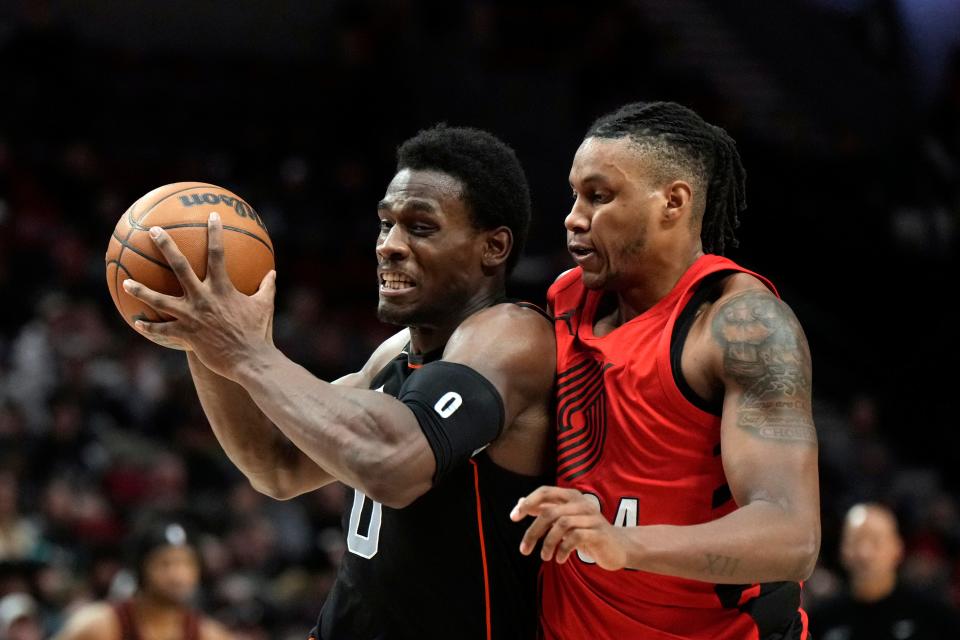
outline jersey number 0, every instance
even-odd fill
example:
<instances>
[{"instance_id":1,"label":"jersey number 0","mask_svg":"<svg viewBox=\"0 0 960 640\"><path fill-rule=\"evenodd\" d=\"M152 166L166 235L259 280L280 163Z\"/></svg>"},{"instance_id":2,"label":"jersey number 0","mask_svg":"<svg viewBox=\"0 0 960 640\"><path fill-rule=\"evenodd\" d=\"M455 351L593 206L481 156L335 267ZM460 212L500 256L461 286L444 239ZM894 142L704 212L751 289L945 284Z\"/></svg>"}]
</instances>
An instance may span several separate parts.
<instances>
[{"instance_id":1,"label":"jersey number 0","mask_svg":"<svg viewBox=\"0 0 960 640\"><path fill-rule=\"evenodd\" d=\"M365 494L359 490L355 489L353 502L348 526L347 545L349 551L368 560L375 556L378 550L382 513L382 504L370 499L372 505L366 535L360 534L360 520L367 498Z\"/></svg>"},{"instance_id":2,"label":"jersey number 0","mask_svg":"<svg viewBox=\"0 0 960 640\"><path fill-rule=\"evenodd\" d=\"M355 489L348 527L347 542L348 550L356 555L369 559L375 556L378 550L382 513L382 504L371 499L372 507L366 535L360 534L360 521L367 497L364 493L359 490ZM458 392L450 391L440 397L433 409L443 418L447 418L463 405L463 398ZM383 392L383 386L376 390Z\"/></svg>"}]
</instances>

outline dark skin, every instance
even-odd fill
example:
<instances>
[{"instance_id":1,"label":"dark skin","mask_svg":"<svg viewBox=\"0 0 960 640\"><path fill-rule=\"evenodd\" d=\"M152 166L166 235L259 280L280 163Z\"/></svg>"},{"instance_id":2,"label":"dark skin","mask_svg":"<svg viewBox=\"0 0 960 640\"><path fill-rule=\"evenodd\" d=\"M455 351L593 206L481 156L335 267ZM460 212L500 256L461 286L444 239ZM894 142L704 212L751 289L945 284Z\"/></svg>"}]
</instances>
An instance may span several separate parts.
<instances>
[{"instance_id":1,"label":"dark skin","mask_svg":"<svg viewBox=\"0 0 960 640\"><path fill-rule=\"evenodd\" d=\"M509 304L491 304L504 293L505 264L513 245L508 227L479 230L473 225L459 180L440 172L402 170L394 177L378 207L380 230L376 249L380 282L380 317L408 327L383 343L360 371L332 383L323 382L286 357L271 343L275 273L267 274L257 294L247 297L236 290L225 274L221 223L214 215L210 219L208 277L201 283L167 234L157 228L154 240L183 285L183 297L164 296L128 279L126 291L175 319L164 323L138 323L139 330L151 339L176 339L187 346L190 366L203 407L226 453L258 490L278 498L290 498L338 479L387 506L404 507L431 488L436 460L414 414L396 398L368 389L374 376L410 342L414 353L426 353L446 344L442 359L469 366L488 379L500 392L505 408L505 430L486 450L495 463L519 473L538 474L545 468L549 421L548 402L553 380L553 329L535 312Z\"/></svg>"},{"instance_id":2,"label":"dark skin","mask_svg":"<svg viewBox=\"0 0 960 640\"><path fill-rule=\"evenodd\" d=\"M820 542L817 442L811 407L811 361L806 339L792 311L757 279L744 273L725 278L721 298L700 308L683 349L681 367L688 384L704 399L722 399L721 447L724 470L738 509L720 519L692 526L614 527L591 501L575 490L544 486L521 500L510 516L515 520L534 516L520 549L528 555L542 538L542 559L564 563L575 549L592 556L600 567L610 570L629 568L710 582L733 584L805 579L814 569ZM606 335L653 306L666 295L695 260L703 255L700 239L701 186L690 180L657 178L649 160L626 139L586 139L577 152L569 178L576 200L565 222L571 254L582 268L586 287L607 291L617 299L612 311L595 321L595 335Z\"/></svg>"}]
</instances>

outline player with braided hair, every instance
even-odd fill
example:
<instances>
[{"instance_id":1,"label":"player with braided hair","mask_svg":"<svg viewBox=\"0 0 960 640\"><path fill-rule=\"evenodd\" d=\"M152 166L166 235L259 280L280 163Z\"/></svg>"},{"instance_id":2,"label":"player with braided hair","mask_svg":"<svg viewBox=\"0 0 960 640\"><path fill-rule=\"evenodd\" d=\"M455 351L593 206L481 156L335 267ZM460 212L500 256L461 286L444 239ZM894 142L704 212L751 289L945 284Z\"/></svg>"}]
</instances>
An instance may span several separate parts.
<instances>
[{"instance_id":1,"label":"player with braided hair","mask_svg":"<svg viewBox=\"0 0 960 640\"><path fill-rule=\"evenodd\" d=\"M657 177L662 179L683 172L693 180L698 193L705 193L704 197L697 198L693 210L694 215L702 219L702 233L703 251L723 255L727 241L737 247L734 231L739 224L738 214L746 208L745 185L746 175L733 139L722 128L706 123L696 113L677 104L660 102L656 103L633 103L598 119L587 132L586 138L614 139L629 138L637 150L645 152L660 172Z\"/></svg>"},{"instance_id":2,"label":"player with braided hair","mask_svg":"<svg viewBox=\"0 0 960 640\"><path fill-rule=\"evenodd\" d=\"M542 627L547 639L807 639L807 618L800 606L800 584L814 568L820 540L817 440L811 412L811 357L802 328L769 281L719 254L736 240L733 233L745 204L745 173L733 139L680 104L633 103L594 122L577 152L569 175L575 203L565 221L569 250L578 266L559 277L548 293L557 336L557 487L542 487L520 500L510 516L516 521L533 516L520 550L530 555L542 540Z\"/></svg>"}]
</instances>

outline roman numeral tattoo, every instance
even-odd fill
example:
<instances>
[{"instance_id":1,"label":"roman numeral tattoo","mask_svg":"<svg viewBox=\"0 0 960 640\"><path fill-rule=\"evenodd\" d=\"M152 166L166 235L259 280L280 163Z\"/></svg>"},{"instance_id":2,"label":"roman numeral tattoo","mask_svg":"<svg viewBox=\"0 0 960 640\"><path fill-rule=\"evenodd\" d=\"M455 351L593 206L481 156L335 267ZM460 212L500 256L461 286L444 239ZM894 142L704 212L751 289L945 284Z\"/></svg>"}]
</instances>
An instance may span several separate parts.
<instances>
[{"instance_id":1,"label":"roman numeral tattoo","mask_svg":"<svg viewBox=\"0 0 960 640\"><path fill-rule=\"evenodd\" d=\"M779 441L816 444L817 438L811 410L811 361L807 342L799 323L789 307L769 292L756 290L741 293L724 302L716 311L712 326L712 334L722 349L724 371L742 386L743 392L737 412L737 426L760 438Z\"/></svg>"},{"instance_id":2,"label":"roman numeral tattoo","mask_svg":"<svg viewBox=\"0 0 960 640\"><path fill-rule=\"evenodd\" d=\"M706 564L704 568L705 573L711 576L724 577L729 577L733 576L740 562L739 558L713 554L705 554Z\"/></svg>"}]
</instances>

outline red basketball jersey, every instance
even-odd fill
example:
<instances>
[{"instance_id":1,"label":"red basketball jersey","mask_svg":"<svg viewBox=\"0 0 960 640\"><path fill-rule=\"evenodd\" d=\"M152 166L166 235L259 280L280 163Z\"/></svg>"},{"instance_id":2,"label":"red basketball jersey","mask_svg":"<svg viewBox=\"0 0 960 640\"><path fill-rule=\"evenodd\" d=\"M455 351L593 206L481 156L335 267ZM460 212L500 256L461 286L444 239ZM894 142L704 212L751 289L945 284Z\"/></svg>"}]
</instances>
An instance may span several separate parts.
<instances>
[{"instance_id":1,"label":"red basketball jersey","mask_svg":"<svg viewBox=\"0 0 960 640\"><path fill-rule=\"evenodd\" d=\"M593 327L602 292L584 289L579 267L562 275L549 290L548 299L554 315L557 340L557 473L559 486L571 487L596 498L605 517L616 526L693 525L717 519L736 509L726 480L720 454L720 417L694 405L677 385L671 362L671 340L678 317L706 276L720 272L749 272L722 256L704 255L687 270L668 295L645 312L602 337L594 336ZM685 638L735 639L760 638L795 621L795 633L785 637L806 637L805 615L799 609L799 585L790 582L765 585L720 585L632 570L605 571L577 552L565 564L545 563L542 569L542 624L546 639L615 640ZM775 293L772 284L758 276Z\"/></svg>"}]
</instances>

